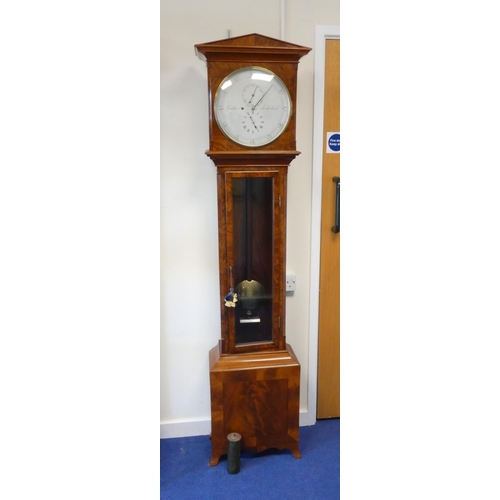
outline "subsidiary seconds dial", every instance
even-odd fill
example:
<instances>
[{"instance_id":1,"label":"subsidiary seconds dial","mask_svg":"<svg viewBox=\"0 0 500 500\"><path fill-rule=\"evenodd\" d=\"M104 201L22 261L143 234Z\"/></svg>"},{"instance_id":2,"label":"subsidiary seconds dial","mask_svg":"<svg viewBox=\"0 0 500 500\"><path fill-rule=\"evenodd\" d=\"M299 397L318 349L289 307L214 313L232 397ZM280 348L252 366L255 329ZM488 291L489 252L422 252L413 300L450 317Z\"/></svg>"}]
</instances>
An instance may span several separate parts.
<instances>
[{"instance_id":1,"label":"subsidiary seconds dial","mask_svg":"<svg viewBox=\"0 0 500 500\"><path fill-rule=\"evenodd\" d=\"M214 114L220 130L231 140L241 145L251 147L259 147L270 143L280 136L286 128L292 113L292 105L290 95L285 85L277 75L267 69L255 67L245 67L235 71L227 76L218 87L214 100Z\"/></svg>"}]
</instances>

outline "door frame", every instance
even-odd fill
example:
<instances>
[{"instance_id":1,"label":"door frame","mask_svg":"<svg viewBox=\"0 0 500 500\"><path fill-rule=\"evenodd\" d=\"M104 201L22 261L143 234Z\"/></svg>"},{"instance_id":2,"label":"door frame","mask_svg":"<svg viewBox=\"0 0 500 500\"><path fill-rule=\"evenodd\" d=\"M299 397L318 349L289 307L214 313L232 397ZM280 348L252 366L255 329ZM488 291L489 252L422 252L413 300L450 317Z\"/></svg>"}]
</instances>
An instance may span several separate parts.
<instances>
[{"instance_id":1,"label":"door frame","mask_svg":"<svg viewBox=\"0 0 500 500\"><path fill-rule=\"evenodd\" d=\"M318 349L319 333L319 302L320 268L321 222L322 184L322 174L324 147L323 127L324 113L325 48L327 39L340 39L340 25L317 25L315 33L314 92L313 127L313 149L311 227L310 295L309 342L308 414L308 424L312 425L316 422L317 406Z\"/></svg>"}]
</instances>

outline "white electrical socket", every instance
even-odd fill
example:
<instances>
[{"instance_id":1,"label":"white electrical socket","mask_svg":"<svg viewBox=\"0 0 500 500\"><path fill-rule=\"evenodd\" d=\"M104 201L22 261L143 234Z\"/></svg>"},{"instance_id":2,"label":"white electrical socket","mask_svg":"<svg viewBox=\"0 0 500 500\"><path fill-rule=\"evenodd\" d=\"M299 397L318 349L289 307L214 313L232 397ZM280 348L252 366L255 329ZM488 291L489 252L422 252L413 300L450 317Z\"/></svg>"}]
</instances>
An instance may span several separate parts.
<instances>
[{"instance_id":1,"label":"white electrical socket","mask_svg":"<svg viewBox=\"0 0 500 500\"><path fill-rule=\"evenodd\" d=\"M286 291L295 291L296 289L296 275L292 274L287 274L286 277Z\"/></svg>"}]
</instances>

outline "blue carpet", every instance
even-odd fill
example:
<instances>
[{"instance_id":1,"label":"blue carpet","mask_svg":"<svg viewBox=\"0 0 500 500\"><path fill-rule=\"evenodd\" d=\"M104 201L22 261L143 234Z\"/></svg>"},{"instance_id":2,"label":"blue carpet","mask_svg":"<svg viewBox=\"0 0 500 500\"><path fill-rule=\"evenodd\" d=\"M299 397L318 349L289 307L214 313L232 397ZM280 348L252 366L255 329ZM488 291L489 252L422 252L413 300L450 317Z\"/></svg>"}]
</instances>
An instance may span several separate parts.
<instances>
[{"instance_id":1,"label":"blue carpet","mask_svg":"<svg viewBox=\"0 0 500 500\"><path fill-rule=\"evenodd\" d=\"M268 500L337 500L341 497L339 492L340 470L340 419L318 420L314 426L300 427L300 436L299 447L302 455L302 459L295 459L289 450L267 450L260 453L241 453L240 473L232 475L227 473L227 463L226 456L221 457L218 465L214 467L207 466L211 456L211 443L208 436L201 436L160 440L160 458L161 500L226 500L251 499Z\"/></svg>"}]
</instances>

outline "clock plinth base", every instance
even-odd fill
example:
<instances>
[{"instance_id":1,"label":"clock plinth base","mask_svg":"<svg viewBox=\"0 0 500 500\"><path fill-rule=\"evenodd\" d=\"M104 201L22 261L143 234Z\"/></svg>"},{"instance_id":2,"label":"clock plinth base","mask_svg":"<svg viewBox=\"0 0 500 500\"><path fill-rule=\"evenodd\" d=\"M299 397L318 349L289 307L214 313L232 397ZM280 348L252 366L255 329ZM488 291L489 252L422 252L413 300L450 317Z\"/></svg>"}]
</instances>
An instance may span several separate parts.
<instances>
[{"instance_id":1,"label":"clock plinth base","mask_svg":"<svg viewBox=\"0 0 500 500\"><path fill-rule=\"evenodd\" d=\"M239 433L242 437L241 451L258 452L273 448L280 450L289 449L295 458L301 458L299 447L300 369L300 365L291 347L287 344L284 351L265 351L243 354L221 355L219 344L210 351L210 376L212 431L211 435L212 455L209 465L214 466L218 464L220 457L227 454L227 437L231 432Z\"/></svg>"}]
</instances>

